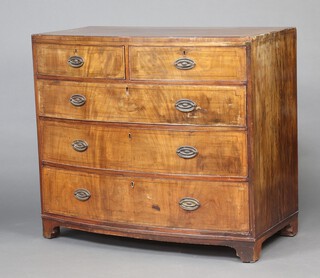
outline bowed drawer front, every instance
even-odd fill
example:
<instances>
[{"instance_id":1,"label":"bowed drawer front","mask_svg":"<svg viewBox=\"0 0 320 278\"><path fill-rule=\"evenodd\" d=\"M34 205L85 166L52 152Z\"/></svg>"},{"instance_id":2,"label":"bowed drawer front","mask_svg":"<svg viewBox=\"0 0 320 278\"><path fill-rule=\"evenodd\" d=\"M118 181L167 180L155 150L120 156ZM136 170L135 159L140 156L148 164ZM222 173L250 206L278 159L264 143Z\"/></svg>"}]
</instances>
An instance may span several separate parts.
<instances>
[{"instance_id":1,"label":"bowed drawer front","mask_svg":"<svg viewBox=\"0 0 320 278\"><path fill-rule=\"evenodd\" d=\"M247 162L246 133L242 131L184 131L180 130L144 129L125 127L116 127L108 125L93 125L87 124L75 125L71 123L66 123L51 121L45 121L41 123L42 127L41 131L43 135L42 154L45 161L70 165L105 169L139 171L157 173L227 176L247 177ZM87 145L86 149L76 149L74 144L77 140Z\"/></svg>"},{"instance_id":2,"label":"bowed drawer front","mask_svg":"<svg viewBox=\"0 0 320 278\"><path fill-rule=\"evenodd\" d=\"M89 27L32 36L39 150L43 230L44 238L58 237L60 226L98 233L154 240L212 245L224 245L234 248L243 262L253 262L259 259L262 242L280 230L282 235L294 236L297 231L297 208L296 58L295 29L269 28L190 28Z\"/></svg>"},{"instance_id":3,"label":"bowed drawer front","mask_svg":"<svg viewBox=\"0 0 320 278\"><path fill-rule=\"evenodd\" d=\"M44 198L48 200L43 207L46 212L51 213L76 217L83 219L92 219L101 221L120 222L141 225L167 227L175 227L193 229L224 230L223 231L234 230L247 232L249 228L248 223L248 192L246 183L230 183L194 181L164 180L145 178L133 178L118 176L102 176L95 174L84 173L44 168L44 179L45 189L43 193ZM77 198L76 193L82 191L88 193L84 200Z\"/></svg>"},{"instance_id":4,"label":"bowed drawer front","mask_svg":"<svg viewBox=\"0 0 320 278\"><path fill-rule=\"evenodd\" d=\"M132 80L172 80L195 81L226 80L237 80L242 81L246 80L246 51L244 47L185 47L129 47L130 67L130 76Z\"/></svg>"},{"instance_id":5,"label":"bowed drawer front","mask_svg":"<svg viewBox=\"0 0 320 278\"><path fill-rule=\"evenodd\" d=\"M189 86L167 85L139 85L88 83L86 82L63 82L38 80L39 114L43 116L65 119L73 119L97 121L112 122L129 122L134 123L196 125L221 126L246 126L246 88L243 86Z\"/></svg>"},{"instance_id":6,"label":"bowed drawer front","mask_svg":"<svg viewBox=\"0 0 320 278\"><path fill-rule=\"evenodd\" d=\"M114 79L125 79L124 46L106 46L102 47L92 46L63 45L49 44L42 44L37 47L37 73L43 75L47 75L71 77Z\"/></svg>"}]
</instances>

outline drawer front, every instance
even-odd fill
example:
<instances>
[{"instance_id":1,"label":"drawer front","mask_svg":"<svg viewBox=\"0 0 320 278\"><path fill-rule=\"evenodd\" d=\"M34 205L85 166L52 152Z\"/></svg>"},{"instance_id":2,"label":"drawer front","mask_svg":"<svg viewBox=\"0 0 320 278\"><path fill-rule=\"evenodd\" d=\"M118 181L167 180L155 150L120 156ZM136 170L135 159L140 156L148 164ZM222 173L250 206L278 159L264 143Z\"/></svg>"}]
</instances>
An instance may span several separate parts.
<instances>
[{"instance_id":1,"label":"drawer front","mask_svg":"<svg viewBox=\"0 0 320 278\"><path fill-rule=\"evenodd\" d=\"M66 45L44 44L39 44L36 48L37 73L43 75L61 76L68 77L95 78L125 79L124 46L105 46L101 47L93 46L78 46Z\"/></svg>"},{"instance_id":2,"label":"drawer front","mask_svg":"<svg viewBox=\"0 0 320 278\"><path fill-rule=\"evenodd\" d=\"M42 186L43 208L44 212L76 217L84 219L117 222L140 225L223 231L238 231L242 232L249 231L248 192L246 183L234 183L191 181L167 180L162 179L134 178L115 176L108 176L48 168L44 167L43 172L43 182Z\"/></svg>"},{"instance_id":3,"label":"drawer front","mask_svg":"<svg viewBox=\"0 0 320 278\"><path fill-rule=\"evenodd\" d=\"M225 80L228 81L246 81L246 55L244 47L188 47L184 48L178 47L139 47L133 46L129 48L130 68L130 79L135 80L162 80L203 81Z\"/></svg>"},{"instance_id":4,"label":"drawer front","mask_svg":"<svg viewBox=\"0 0 320 278\"><path fill-rule=\"evenodd\" d=\"M90 83L83 83L39 80L37 83L39 102L39 112L41 116L45 116L59 118L89 120L113 122L156 123L169 124L192 124L216 126L245 126L245 113L246 109L245 100L245 86L172 86L150 85L131 85L127 87L125 85Z\"/></svg>"},{"instance_id":5,"label":"drawer front","mask_svg":"<svg viewBox=\"0 0 320 278\"><path fill-rule=\"evenodd\" d=\"M41 122L42 134L42 150L43 160L51 162L105 169L126 170L161 173L203 175L226 176L234 176L247 177L246 131L179 131L155 129L151 130L145 129L101 125L79 124L46 120Z\"/></svg>"}]
</instances>

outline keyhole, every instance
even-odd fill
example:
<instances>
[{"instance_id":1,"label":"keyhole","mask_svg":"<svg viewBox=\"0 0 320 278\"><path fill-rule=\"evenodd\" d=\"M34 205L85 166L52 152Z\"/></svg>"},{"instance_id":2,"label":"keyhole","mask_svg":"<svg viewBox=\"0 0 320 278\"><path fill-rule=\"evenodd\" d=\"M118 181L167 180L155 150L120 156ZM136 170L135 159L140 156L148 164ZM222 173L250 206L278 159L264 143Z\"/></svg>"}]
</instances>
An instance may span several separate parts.
<instances>
[{"instance_id":1,"label":"keyhole","mask_svg":"<svg viewBox=\"0 0 320 278\"><path fill-rule=\"evenodd\" d=\"M75 49L74 52L75 56L77 53L77 49Z\"/></svg>"},{"instance_id":2,"label":"keyhole","mask_svg":"<svg viewBox=\"0 0 320 278\"><path fill-rule=\"evenodd\" d=\"M129 140L130 139L132 139L132 136L130 132L128 135Z\"/></svg>"},{"instance_id":3,"label":"keyhole","mask_svg":"<svg viewBox=\"0 0 320 278\"><path fill-rule=\"evenodd\" d=\"M184 49L183 51L183 55L186 55L186 51Z\"/></svg>"},{"instance_id":4,"label":"keyhole","mask_svg":"<svg viewBox=\"0 0 320 278\"><path fill-rule=\"evenodd\" d=\"M131 188L134 188L135 184L134 181L131 181L130 184Z\"/></svg>"}]
</instances>

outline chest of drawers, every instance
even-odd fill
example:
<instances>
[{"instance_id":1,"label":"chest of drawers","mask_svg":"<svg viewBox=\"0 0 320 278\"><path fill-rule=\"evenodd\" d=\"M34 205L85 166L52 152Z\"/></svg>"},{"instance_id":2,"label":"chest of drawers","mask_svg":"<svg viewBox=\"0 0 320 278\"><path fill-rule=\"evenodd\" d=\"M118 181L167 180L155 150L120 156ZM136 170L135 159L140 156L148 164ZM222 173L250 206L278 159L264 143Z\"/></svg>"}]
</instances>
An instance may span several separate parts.
<instances>
[{"instance_id":1,"label":"chest of drawers","mask_svg":"<svg viewBox=\"0 0 320 278\"><path fill-rule=\"evenodd\" d=\"M297 193L296 32L294 28L165 28L87 27L73 30L32 35L37 117L42 207L43 233L46 238L57 237L60 226L98 233L171 242L231 246L243 262L253 262L259 259L262 243L276 232L290 237L297 233L298 198Z\"/></svg>"}]
</instances>

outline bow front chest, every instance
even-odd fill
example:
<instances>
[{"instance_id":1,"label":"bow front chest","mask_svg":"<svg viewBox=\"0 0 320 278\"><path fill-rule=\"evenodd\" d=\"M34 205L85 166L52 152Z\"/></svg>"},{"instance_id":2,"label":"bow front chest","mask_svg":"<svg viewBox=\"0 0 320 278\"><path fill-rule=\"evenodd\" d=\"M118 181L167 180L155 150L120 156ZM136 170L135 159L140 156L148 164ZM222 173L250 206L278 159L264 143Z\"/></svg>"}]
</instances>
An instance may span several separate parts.
<instances>
[{"instance_id":1,"label":"bow front chest","mask_svg":"<svg viewBox=\"0 0 320 278\"><path fill-rule=\"evenodd\" d=\"M290 237L297 233L297 134L296 71L296 30L292 28L175 28L88 27L79 29L32 35L41 186L43 232L46 238L57 237L60 226L98 233L172 242L231 246L244 263L259 260L262 242L277 232Z\"/></svg>"}]
</instances>

